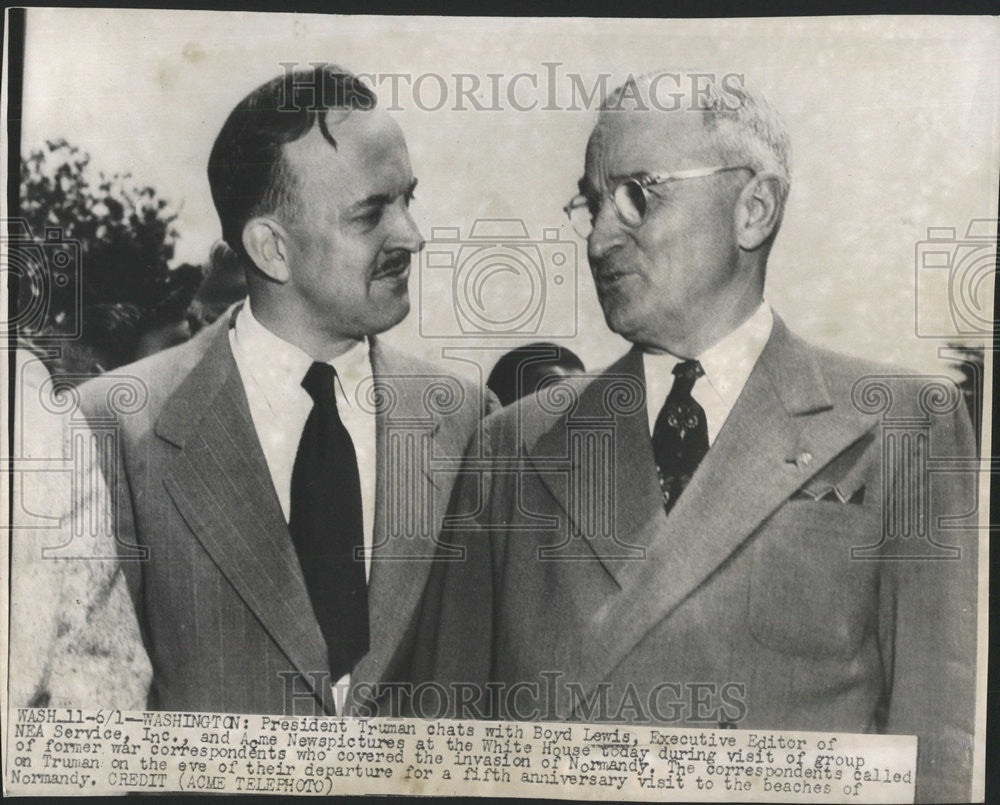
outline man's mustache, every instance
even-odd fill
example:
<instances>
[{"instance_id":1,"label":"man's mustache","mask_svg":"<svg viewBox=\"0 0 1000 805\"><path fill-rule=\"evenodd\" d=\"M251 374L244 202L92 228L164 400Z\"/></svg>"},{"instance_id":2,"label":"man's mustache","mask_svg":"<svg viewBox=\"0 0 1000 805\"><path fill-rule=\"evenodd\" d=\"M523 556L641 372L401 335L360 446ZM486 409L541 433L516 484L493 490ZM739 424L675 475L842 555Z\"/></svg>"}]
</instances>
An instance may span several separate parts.
<instances>
[{"instance_id":1,"label":"man's mustache","mask_svg":"<svg viewBox=\"0 0 1000 805\"><path fill-rule=\"evenodd\" d=\"M403 273L410 265L412 257L411 252L401 249L392 252L380 263L373 276L376 278Z\"/></svg>"}]
</instances>

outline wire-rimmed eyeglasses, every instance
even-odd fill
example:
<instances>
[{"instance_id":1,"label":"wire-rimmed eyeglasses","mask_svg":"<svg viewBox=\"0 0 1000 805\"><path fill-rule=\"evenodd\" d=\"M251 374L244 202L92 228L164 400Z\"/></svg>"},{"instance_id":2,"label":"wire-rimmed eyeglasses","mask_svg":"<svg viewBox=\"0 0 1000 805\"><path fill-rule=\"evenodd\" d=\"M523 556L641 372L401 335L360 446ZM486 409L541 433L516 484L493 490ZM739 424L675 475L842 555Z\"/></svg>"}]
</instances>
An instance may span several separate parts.
<instances>
[{"instance_id":1,"label":"wire-rimmed eyeglasses","mask_svg":"<svg viewBox=\"0 0 1000 805\"><path fill-rule=\"evenodd\" d=\"M669 182L701 178L732 170L748 170L753 174L754 170L746 166L722 166L682 170L669 173L646 174L627 176L617 181L607 195L611 199L618 217L625 225L634 228L642 225L648 211L651 188ZM594 221L599 211L602 197L579 193L563 208L578 235L587 239L593 230Z\"/></svg>"}]
</instances>

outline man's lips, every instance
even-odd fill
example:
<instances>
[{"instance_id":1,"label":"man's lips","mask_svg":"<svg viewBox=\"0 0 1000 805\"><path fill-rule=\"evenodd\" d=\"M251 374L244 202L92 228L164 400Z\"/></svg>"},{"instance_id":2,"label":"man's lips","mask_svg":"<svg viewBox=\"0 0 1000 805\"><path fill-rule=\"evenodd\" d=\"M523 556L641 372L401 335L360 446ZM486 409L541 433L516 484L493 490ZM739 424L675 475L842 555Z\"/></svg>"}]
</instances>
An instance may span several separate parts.
<instances>
[{"instance_id":1,"label":"man's lips","mask_svg":"<svg viewBox=\"0 0 1000 805\"><path fill-rule=\"evenodd\" d=\"M408 254L404 257L391 259L386 261L373 275L373 279L397 278L403 276L409 271L411 264L410 256Z\"/></svg>"},{"instance_id":2,"label":"man's lips","mask_svg":"<svg viewBox=\"0 0 1000 805\"><path fill-rule=\"evenodd\" d=\"M605 288L613 286L626 277L631 276L634 272L624 269L602 269L594 273L595 284L599 287Z\"/></svg>"}]
</instances>

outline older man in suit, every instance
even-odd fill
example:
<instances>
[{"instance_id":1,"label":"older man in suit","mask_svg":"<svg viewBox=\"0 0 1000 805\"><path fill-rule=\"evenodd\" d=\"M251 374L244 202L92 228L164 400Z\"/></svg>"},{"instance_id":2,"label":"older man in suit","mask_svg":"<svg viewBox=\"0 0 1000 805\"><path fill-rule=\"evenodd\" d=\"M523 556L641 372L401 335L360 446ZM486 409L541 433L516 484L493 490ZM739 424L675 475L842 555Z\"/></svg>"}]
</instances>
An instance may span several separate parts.
<instances>
[{"instance_id":1,"label":"older man in suit","mask_svg":"<svg viewBox=\"0 0 1000 805\"><path fill-rule=\"evenodd\" d=\"M494 684L480 700L459 687L452 711L479 707L509 718L566 718L800 730L907 733L919 736L917 798L951 800L969 796L975 694L976 596L975 471L971 429L956 389L944 379L920 378L811 346L793 334L764 300L765 270L789 189L789 137L765 100L741 86L712 83L680 105L656 104L656 75L624 85L605 105L588 144L581 192L566 208L582 233L606 322L635 346L603 374L547 388L485 420L482 445L471 450L443 539L464 549L465 561L441 562L426 600L414 678ZM933 475L918 470L930 455L946 470Z\"/></svg>"},{"instance_id":2,"label":"older man in suit","mask_svg":"<svg viewBox=\"0 0 1000 805\"><path fill-rule=\"evenodd\" d=\"M424 242L408 210L416 184L401 131L358 78L326 65L288 73L256 89L231 112L215 143L207 169L225 240L246 272L249 298L188 343L122 369L145 399L123 414L99 377L83 389L83 408L91 421L116 424L118 455L107 457L117 512L119 542L133 560L124 564L154 673L149 706L170 710L305 714L371 712L379 705L373 685L391 679L406 659L415 609L422 593L454 474L433 471L424 456L460 457L480 417L485 395L435 366L399 353L375 337L407 316L409 264Z\"/></svg>"}]
</instances>

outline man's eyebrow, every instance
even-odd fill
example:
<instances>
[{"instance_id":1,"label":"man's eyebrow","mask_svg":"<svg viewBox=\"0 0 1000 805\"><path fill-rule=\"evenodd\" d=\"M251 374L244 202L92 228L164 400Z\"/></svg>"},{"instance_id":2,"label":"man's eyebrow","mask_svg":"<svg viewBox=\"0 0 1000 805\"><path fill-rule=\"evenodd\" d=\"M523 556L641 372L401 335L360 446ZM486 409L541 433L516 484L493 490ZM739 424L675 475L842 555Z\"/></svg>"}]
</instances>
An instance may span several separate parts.
<instances>
[{"instance_id":1,"label":"man's eyebrow","mask_svg":"<svg viewBox=\"0 0 1000 805\"><path fill-rule=\"evenodd\" d=\"M580 193L584 195L593 194L596 192L596 188L587 176L582 176L578 181L578 189Z\"/></svg>"},{"instance_id":2,"label":"man's eyebrow","mask_svg":"<svg viewBox=\"0 0 1000 805\"><path fill-rule=\"evenodd\" d=\"M369 207L378 206L384 206L392 203L394 199L400 195L411 195L414 191L418 182L417 178L413 178L408 185L406 190L401 194L394 196L388 193L381 193L373 194L348 206L348 213Z\"/></svg>"},{"instance_id":3,"label":"man's eyebrow","mask_svg":"<svg viewBox=\"0 0 1000 805\"><path fill-rule=\"evenodd\" d=\"M630 179L643 178L651 175L648 171L642 170L627 173L615 174L609 177L610 184L614 184L624 180Z\"/></svg>"}]
</instances>

